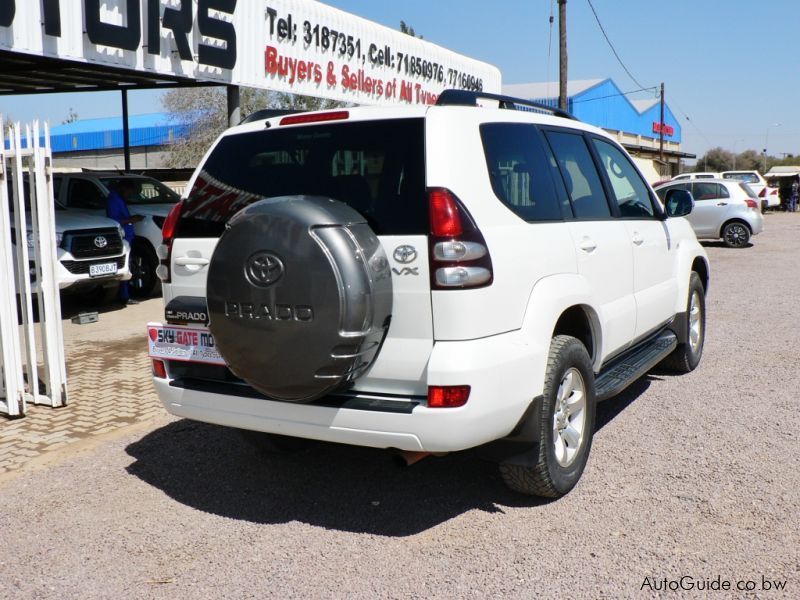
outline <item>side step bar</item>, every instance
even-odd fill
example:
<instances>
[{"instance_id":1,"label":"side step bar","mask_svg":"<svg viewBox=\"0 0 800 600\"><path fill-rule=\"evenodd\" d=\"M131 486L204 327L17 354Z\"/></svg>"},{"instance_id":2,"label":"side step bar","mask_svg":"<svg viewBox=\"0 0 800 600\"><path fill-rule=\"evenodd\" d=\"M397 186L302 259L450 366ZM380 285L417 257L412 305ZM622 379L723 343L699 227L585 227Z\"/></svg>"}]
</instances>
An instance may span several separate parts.
<instances>
[{"instance_id":1,"label":"side step bar","mask_svg":"<svg viewBox=\"0 0 800 600\"><path fill-rule=\"evenodd\" d=\"M613 361L601 370L595 381L597 400L602 401L618 394L646 373L672 352L677 347L677 338L674 332L666 330L640 344Z\"/></svg>"}]
</instances>

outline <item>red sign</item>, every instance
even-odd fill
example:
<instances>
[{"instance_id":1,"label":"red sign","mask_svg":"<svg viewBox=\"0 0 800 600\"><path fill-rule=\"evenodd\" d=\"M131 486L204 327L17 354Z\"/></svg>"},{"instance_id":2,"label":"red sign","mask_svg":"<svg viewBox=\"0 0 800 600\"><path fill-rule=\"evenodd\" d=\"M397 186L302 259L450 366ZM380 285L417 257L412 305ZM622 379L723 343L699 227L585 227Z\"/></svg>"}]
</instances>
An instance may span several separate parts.
<instances>
[{"instance_id":1,"label":"red sign","mask_svg":"<svg viewBox=\"0 0 800 600\"><path fill-rule=\"evenodd\" d=\"M659 123L657 122L653 122L653 133L661 133L663 128L663 134L666 136L674 136L674 128L666 124Z\"/></svg>"}]
</instances>

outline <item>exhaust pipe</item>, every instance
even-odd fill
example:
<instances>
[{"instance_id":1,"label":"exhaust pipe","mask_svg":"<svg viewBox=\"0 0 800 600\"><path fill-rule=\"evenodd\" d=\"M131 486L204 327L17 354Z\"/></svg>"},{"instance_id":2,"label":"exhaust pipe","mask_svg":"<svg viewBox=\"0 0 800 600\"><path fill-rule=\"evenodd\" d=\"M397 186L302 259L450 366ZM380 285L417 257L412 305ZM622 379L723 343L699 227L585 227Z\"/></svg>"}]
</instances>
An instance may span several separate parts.
<instances>
[{"instance_id":1,"label":"exhaust pipe","mask_svg":"<svg viewBox=\"0 0 800 600\"><path fill-rule=\"evenodd\" d=\"M448 453L445 452L409 451L400 450L395 454L396 462L403 467L409 467L419 462L429 456L435 456L439 457L444 456Z\"/></svg>"}]
</instances>

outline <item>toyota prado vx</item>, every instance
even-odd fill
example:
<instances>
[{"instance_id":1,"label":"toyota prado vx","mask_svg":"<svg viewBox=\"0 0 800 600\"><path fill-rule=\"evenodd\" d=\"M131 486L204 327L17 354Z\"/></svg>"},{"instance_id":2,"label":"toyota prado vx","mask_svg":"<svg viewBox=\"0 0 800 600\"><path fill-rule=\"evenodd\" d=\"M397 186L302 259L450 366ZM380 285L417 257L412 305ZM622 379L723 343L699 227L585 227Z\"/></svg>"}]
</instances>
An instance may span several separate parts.
<instances>
[{"instance_id":1,"label":"toyota prado vx","mask_svg":"<svg viewBox=\"0 0 800 600\"><path fill-rule=\"evenodd\" d=\"M358 108L260 118L226 131L212 147L191 179L187 196L171 212L164 225L158 272L164 283L165 322L147 326L155 387L168 412L182 417L239 428L274 449L288 446L303 438L397 450L411 462L428 453L449 453L497 441L502 479L518 492L558 498L579 480L591 448L597 402L612 397L660 362L681 373L694 370L702 356L705 328L705 295L709 281L709 262L684 215L692 211L692 196L683 189L668 195L663 207L625 151L602 130L579 122L565 112L501 96L447 90L434 107Z\"/></svg>"}]
</instances>

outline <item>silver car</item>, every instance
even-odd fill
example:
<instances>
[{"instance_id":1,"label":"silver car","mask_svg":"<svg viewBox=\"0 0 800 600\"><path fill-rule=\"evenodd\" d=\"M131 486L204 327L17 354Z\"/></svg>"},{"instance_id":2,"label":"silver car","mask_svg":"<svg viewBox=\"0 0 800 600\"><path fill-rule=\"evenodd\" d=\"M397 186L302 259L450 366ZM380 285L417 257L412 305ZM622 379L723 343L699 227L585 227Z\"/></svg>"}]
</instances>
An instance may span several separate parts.
<instances>
[{"instance_id":1,"label":"silver car","mask_svg":"<svg viewBox=\"0 0 800 600\"><path fill-rule=\"evenodd\" d=\"M747 246L752 236L760 233L763 229L763 217L760 211L760 203L756 192L745 183L734 180L721 178L686 181L675 181L657 186L655 191L663 203L669 190L680 189L691 192L695 203L692 212L686 217L691 224L698 239L721 239L728 247L739 248Z\"/></svg>"}]
</instances>

